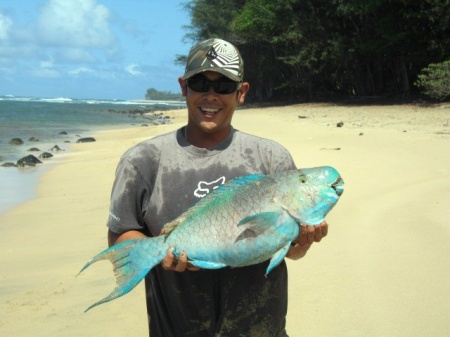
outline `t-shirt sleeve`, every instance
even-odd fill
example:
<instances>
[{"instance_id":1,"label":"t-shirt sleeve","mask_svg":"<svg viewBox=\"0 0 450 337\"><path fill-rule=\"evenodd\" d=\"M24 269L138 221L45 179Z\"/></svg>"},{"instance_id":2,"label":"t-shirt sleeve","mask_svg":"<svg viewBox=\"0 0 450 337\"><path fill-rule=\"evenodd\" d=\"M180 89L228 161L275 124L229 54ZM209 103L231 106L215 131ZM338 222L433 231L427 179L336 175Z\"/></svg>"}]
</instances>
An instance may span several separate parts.
<instances>
[{"instance_id":1,"label":"t-shirt sleeve","mask_svg":"<svg viewBox=\"0 0 450 337\"><path fill-rule=\"evenodd\" d=\"M296 169L296 166L292 157L288 150L276 141L256 136L241 132L237 132L236 141L238 145L237 145L243 159L243 164L248 166L250 172L255 172L265 174L272 174L272 173Z\"/></svg>"},{"instance_id":2,"label":"t-shirt sleeve","mask_svg":"<svg viewBox=\"0 0 450 337\"><path fill-rule=\"evenodd\" d=\"M280 144L280 149L278 150L273 162L274 162L274 172L279 172L288 170L292 170L296 169L296 166L292 157L288 151L288 150L283 147Z\"/></svg>"},{"instance_id":3,"label":"t-shirt sleeve","mask_svg":"<svg viewBox=\"0 0 450 337\"><path fill-rule=\"evenodd\" d=\"M274 141L270 140L264 140L265 154L269 156L268 160L270 164L269 167L269 173L272 174L272 173L296 169L296 166L292 157L288 150L278 143Z\"/></svg>"},{"instance_id":4,"label":"t-shirt sleeve","mask_svg":"<svg viewBox=\"0 0 450 337\"><path fill-rule=\"evenodd\" d=\"M118 164L115 175L115 179L112 190L108 221L107 225L111 231L117 234L121 234L126 231L133 230L146 231L146 226L143 219L144 217L142 205L150 194L150 189L147 183L143 178L138 169L124 156Z\"/></svg>"}]
</instances>

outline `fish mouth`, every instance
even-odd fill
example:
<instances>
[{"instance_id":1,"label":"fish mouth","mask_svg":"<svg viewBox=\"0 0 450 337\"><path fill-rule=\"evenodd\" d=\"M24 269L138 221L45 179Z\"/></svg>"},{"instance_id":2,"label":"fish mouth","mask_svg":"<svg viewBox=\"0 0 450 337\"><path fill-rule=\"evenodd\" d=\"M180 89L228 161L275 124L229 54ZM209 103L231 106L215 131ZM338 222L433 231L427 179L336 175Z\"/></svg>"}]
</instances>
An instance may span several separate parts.
<instances>
[{"instance_id":1,"label":"fish mouth","mask_svg":"<svg viewBox=\"0 0 450 337\"><path fill-rule=\"evenodd\" d=\"M331 186L339 197L340 196L343 194L343 190L344 191L342 186L344 183L343 179L339 176Z\"/></svg>"}]
</instances>

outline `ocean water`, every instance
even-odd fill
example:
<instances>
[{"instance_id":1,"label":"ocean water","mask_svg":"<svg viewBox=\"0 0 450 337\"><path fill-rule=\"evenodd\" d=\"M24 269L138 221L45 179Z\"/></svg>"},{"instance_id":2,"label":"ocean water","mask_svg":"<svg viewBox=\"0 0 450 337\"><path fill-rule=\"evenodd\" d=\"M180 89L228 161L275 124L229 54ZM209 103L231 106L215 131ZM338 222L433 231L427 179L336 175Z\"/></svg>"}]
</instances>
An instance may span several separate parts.
<instances>
[{"instance_id":1,"label":"ocean water","mask_svg":"<svg viewBox=\"0 0 450 337\"><path fill-rule=\"evenodd\" d=\"M43 152L49 152L53 154L53 158L41 160L45 163L34 167L19 168L13 167L0 167L0 214L20 203L35 197L36 186L40 175L54 163L57 162L58 153L49 150L56 145L65 150L80 137L87 137L98 131L135 125L162 123L164 119L153 121L138 114L126 113L131 110L143 109L156 111L161 110L186 107L184 103L162 102L155 103L145 102L102 100L81 100L66 98L36 98L0 96L0 165L9 162L16 163L18 159L33 154L36 158ZM14 138L21 138L25 144L19 145L11 145L10 140ZM30 148L37 148L41 151L30 152ZM39 141L30 141L32 137Z\"/></svg>"}]
</instances>

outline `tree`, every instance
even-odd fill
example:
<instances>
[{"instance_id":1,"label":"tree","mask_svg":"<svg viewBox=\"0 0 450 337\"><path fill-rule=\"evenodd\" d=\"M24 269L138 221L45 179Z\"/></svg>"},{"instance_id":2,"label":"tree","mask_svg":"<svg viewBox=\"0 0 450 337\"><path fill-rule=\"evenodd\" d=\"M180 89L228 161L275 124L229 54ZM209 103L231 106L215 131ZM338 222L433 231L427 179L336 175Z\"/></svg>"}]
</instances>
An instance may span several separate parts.
<instances>
[{"instance_id":1,"label":"tree","mask_svg":"<svg viewBox=\"0 0 450 337\"><path fill-rule=\"evenodd\" d=\"M221 37L237 45L245 61L245 78L253 85L248 97L256 96L260 100L277 98L312 99L329 95L378 96L408 95L416 92L417 87L413 85L422 69L431 64L443 62L450 54L450 0L444 0L268 0L193 0L184 4L191 16L191 23L185 38L195 42L212 37ZM182 55L178 61L185 61Z\"/></svg>"},{"instance_id":2,"label":"tree","mask_svg":"<svg viewBox=\"0 0 450 337\"><path fill-rule=\"evenodd\" d=\"M415 83L415 85L424 89L424 93L429 96L435 99L443 100L450 97L450 60L441 63L431 64L427 67L423 69L421 74L418 75L418 79Z\"/></svg>"},{"instance_id":3,"label":"tree","mask_svg":"<svg viewBox=\"0 0 450 337\"><path fill-rule=\"evenodd\" d=\"M164 101L183 100L183 99L180 93L173 93L169 91L159 91L154 88L149 88L146 93L145 95L145 99L150 100L159 100Z\"/></svg>"}]
</instances>

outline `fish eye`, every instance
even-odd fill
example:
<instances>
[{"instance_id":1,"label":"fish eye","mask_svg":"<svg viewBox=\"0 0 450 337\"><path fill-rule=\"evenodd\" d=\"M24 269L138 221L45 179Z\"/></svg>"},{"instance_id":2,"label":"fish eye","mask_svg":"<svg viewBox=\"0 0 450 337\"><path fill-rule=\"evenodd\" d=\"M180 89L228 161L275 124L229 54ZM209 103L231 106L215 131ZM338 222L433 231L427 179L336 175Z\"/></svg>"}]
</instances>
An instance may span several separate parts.
<instances>
[{"instance_id":1,"label":"fish eye","mask_svg":"<svg viewBox=\"0 0 450 337\"><path fill-rule=\"evenodd\" d=\"M301 179L300 177L300 182L302 183L306 183L307 182L306 178L302 177Z\"/></svg>"}]
</instances>

